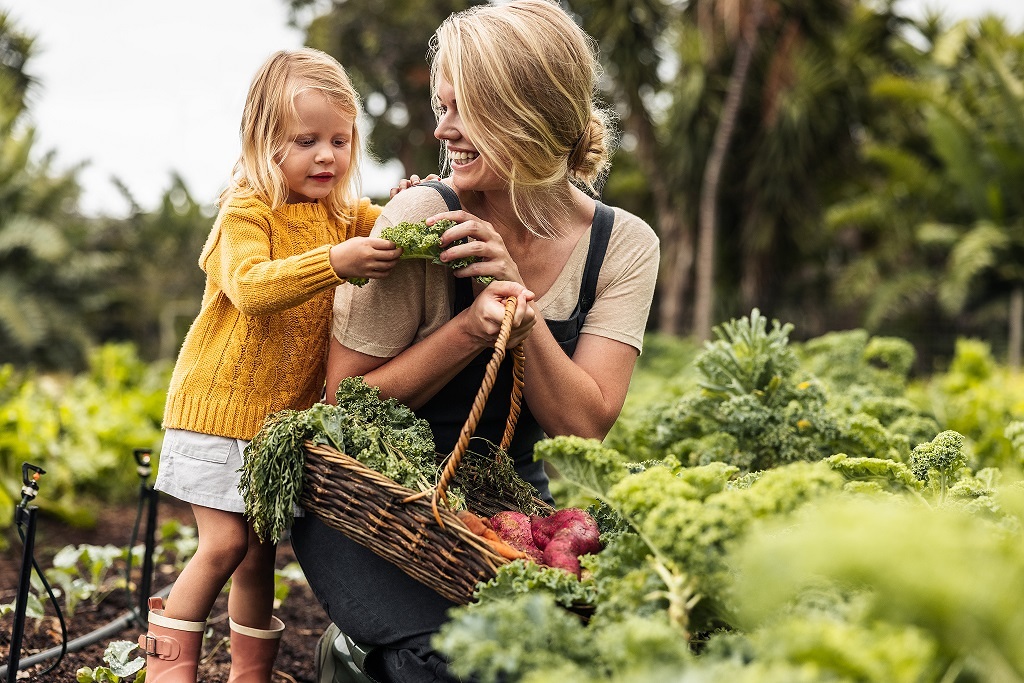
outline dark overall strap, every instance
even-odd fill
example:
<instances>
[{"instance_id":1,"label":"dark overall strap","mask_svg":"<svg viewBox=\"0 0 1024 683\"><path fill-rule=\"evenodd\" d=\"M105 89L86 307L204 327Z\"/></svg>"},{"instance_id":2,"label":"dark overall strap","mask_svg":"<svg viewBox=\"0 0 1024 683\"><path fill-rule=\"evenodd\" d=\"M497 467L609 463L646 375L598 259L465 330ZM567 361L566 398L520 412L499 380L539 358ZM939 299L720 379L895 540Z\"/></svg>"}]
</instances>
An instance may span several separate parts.
<instances>
[{"instance_id":1,"label":"dark overall strap","mask_svg":"<svg viewBox=\"0 0 1024 683\"><path fill-rule=\"evenodd\" d=\"M607 249L614 221L614 210L597 200L594 219L591 230L591 240L584 272L579 305L581 313L585 317L596 299L596 292L598 277Z\"/></svg>"},{"instance_id":2,"label":"dark overall strap","mask_svg":"<svg viewBox=\"0 0 1024 683\"><path fill-rule=\"evenodd\" d=\"M461 210L462 206L456 192L449 186L439 181L426 181L419 183L419 186L425 186L433 188L440 194L445 201L449 211Z\"/></svg>"},{"instance_id":3,"label":"dark overall strap","mask_svg":"<svg viewBox=\"0 0 1024 683\"><path fill-rule=\"evenodd\" d=\"M437 393L415 412L430 423L438 450L444 453L452 450L478 391L493 350L487 349L475 358ZM560 347L571 357L583 323L596 297L596 283L607 247L614 218L613 210L598 202L591 230L591 238L578 301L572 316L566 320L546 321ZM508 450L520 475L537 488L542 498L552 503L543 464L532 460L533 445L544 436L544 432L524 402L512 442ZM501 365L489 398L477 426L475 434L496 444L500 442L509 410L512 381L512 359L510 354ZM473 303L472 278L454 278L453 317ZM481 453L482 446L471 442L470 449ZM454 196L450 188L443 186L442 195L447 191ZM449 203L449 208L454 211L459 207Z\"/></svg>"},{"instance_id":4,"label":"dark overall strap","mask_svg":"<svg viewBox=\"0 0 1024 683\"><path fill-rule=\"evenodd\" d=\"M472 304L473 298L472 285L469 278L456 278L454 284L453 308L452 313L453 317L459 312L467 308ZM445 202L449 211L456 211L462 209L461 203L455 191L447 185L439 181L425 181L418 185L432 187L441 195Z\"/></svg>"},{"instance_id":5,"label":"dark overall strap","mask_svg":"<svg viewBox=\"0 0 1024 683\"><path fill-rule=\"evenodd\" d=\"M594 218L591 228L591 237L578 300L574 310L568 318L563 320L546 320L546 324L560 346L567 355L572 356L575 350L585 320L596 298L597 282L609 241L614 221L614 210L598 201L596 205Z\"/></svg>"}]
</instances>

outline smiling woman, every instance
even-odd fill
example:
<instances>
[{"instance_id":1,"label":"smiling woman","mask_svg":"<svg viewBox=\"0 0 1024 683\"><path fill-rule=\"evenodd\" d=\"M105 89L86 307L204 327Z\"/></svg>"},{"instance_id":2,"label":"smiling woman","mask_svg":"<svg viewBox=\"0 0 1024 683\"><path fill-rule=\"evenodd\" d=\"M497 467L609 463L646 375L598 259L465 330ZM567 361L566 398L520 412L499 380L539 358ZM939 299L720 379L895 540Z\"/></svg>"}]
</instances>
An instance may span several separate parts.
<instances>
[{"instance_id":1,"label":"smiling woman","mask_svg":"<svg viewBox=\"0 0 1024 683\"><path fill-rule=\"evenodd\" d=\"M533 460L533 446L546 434L602 438L619 415L642 342L658 268L659 246L653 230L639 218L595 198L611 155L609 117L594 102L598 70L594 43L556 3L545 0L516 0L498 5L483 4L448 18L437 31L432 44L432 93L437 115L436 138L441 142L450 174L443 182L408 188L390 200L374 228L374 235L401 223L453 221L442 237L442 263L465 259L469 264L453 270L421 259L401 260L390 277L359 288L338 288L327 375L327 396L331 399L343 378L359 376L410 407L429 423L439 452L451 453L484 379L509 297L517 300L506 348L525 347L525 400L508 451L521 478L535 487L537 497L553 502L543 464ZM443 658L431 649L430 640L452 603L310 515L296 520L291 541L307 578L335 623L355 640L376 646L374 678L390 681L452 681ZM510 410L514 360L502 366L474 431L480 442L501 443Z\"/></svg>"}]
</instances>

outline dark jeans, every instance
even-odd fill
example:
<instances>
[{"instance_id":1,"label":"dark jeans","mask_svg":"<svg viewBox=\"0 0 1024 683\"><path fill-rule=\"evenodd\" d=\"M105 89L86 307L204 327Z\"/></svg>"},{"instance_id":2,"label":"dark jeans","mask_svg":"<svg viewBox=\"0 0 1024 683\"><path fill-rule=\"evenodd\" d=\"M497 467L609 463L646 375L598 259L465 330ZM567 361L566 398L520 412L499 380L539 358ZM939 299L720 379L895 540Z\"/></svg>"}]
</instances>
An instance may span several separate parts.
<instances>
[{"instance_id":1,"label":"dark jeans","mask_svg":"<svg viewBox=\"0 0 1024 683\"><path fill-rule=\"evenodd\" d=\"M389 683L452 683L462 680L448 672L446 660L430 646L430 638L447 619L446 613L454 604L405 574L397 567L323 523L308 510L305 516L295 519L291 532L291 542L297 558L312 589L331 620L346 634L356 642L377 647L367 658L368 673L378 680Z\"/></svg>"}]
</instances>

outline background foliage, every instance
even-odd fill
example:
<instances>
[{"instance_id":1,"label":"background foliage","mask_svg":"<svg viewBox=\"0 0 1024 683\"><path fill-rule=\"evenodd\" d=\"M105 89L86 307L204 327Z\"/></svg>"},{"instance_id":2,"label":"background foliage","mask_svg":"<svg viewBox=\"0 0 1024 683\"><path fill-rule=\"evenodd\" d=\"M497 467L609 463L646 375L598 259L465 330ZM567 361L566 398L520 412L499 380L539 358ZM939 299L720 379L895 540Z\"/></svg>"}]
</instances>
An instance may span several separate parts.
<instances>
[{"instance_id":1,"label":"background foliage","mask_svg":"<svg viewBox=\"0 0 1024 683\"><path fill-rule=\"evenodd\" d=\"M904 338L917 349L916 373L946 367L959 337L982 336L997 358L1019 365L1024 314L1021 262L1024 162L1024 37L993 17L951 24L936 16L917 21L899 15L891 2L767 0L646 0L628 3L566 0L566 5L600 44L604 71L599 98L618 113L621 142L603 199L645 217L660 234L663 256L650 328L663 334L708 339L707 320L724 320L754 309L793 322L800 339L851 327ZM55 172L50 154L38 149L27 117L37 83L32 75L33 41L0 15L0 267L0 361L60 370L83 370L91 346L108 341L132 341L144 360L172 359L201 297L202 276L195 263L215 208L198 204L180 179L174 179L157 207L135 207L127 218L85 217L78 212L77 169ZM347 65L366 105L369 144L380 161L398 160L409 175L438 169L425 53L433 30L447 14L478 3L445 3L288 0L293 22L306 33L308 44L328 50ZM748 52L750 66L739 70L737 57Z\"/></svg>"}]
</instances>

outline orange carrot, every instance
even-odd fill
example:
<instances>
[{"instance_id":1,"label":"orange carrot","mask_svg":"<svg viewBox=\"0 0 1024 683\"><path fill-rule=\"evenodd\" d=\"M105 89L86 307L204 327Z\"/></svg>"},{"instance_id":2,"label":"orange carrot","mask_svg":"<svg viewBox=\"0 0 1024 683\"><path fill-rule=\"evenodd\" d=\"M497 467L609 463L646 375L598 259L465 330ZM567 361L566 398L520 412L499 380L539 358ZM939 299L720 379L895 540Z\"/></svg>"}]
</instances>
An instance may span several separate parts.
<instances>
[{"instance_id":1,"label":"orange carrot","mask_svg":"<svg viewBox=\"0 0 1024 683\"><path fill-rule=\"evenodd\" d=\"M493 550L506 559L527 559L527 555L504 542L490 526L485 519L478 516L471 512L464 510L457 512L457 515L470 531L487 541Z\"/></svg>"}]
</instances>

